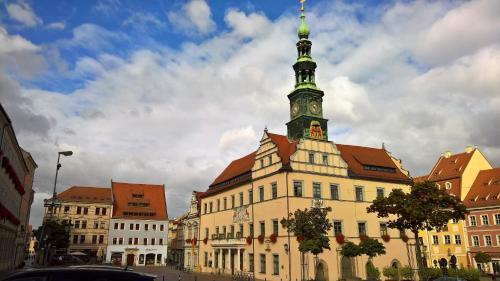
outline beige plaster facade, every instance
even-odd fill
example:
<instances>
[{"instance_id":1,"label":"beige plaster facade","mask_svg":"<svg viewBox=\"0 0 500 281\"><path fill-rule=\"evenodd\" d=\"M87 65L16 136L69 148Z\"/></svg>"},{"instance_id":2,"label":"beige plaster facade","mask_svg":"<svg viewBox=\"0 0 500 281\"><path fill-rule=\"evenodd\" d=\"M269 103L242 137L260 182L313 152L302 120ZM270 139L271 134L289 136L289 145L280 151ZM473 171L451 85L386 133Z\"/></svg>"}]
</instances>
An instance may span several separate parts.
<instances>
[{"instance_id":1,"label":"beige plaster facade","mask_svg":"<svg viewBox=\"0 0 500 281\"><path fill-rule=\"evenodd\" d=\"M107 200L102 198L95 200L93 195L88 193L88 197L82 196L68 196L56 200L54 212L51 212L51 199L45 200L45 208L44 221L52 217L58 221L70 223L68 253L75 252L84 252L91 258L99 262L105 260L106 251L108 240L108 233L112 207L111 199ZM109 188L101 188L83 187L86 189L100 189L109 190ZM72 189L80 187L73 187L67 191ZM65 194L61 192L61 197Z\"/></svg>"}]
</instances>

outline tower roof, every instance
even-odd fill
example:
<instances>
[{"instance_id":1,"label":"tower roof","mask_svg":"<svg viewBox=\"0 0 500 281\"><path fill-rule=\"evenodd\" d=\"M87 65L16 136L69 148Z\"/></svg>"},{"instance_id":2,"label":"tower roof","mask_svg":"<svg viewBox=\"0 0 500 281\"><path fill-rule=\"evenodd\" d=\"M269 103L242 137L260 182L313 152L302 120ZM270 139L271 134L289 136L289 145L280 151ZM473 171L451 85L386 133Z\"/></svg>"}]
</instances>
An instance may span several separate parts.
<instances>
[{"instance_id":1,"label":"tower roof","mask_svg":"<svg viewBox=\"0 0 500 281\"><path fill-rule=\"evenodd\" d=\"M305 21L305 16L303 12L302 12L300 16L301 20L300 24L297 30L298 35L299 39L308 39L308 38L310 34L310 30Z\"/></svg>"}]
</instances>

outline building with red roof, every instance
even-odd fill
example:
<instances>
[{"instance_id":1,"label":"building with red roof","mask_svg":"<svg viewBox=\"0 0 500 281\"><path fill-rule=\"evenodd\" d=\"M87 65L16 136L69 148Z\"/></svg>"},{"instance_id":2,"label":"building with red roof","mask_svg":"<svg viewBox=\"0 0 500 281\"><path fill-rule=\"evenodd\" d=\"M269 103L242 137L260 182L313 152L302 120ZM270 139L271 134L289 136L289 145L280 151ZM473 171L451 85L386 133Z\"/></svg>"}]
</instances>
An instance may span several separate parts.
<instances>
[{"instance_id":1,"label":"building with red roof","mask_svg":"<svg viewBox=\"0 0 500 281\"><path fill-rule=\"evenodd\" d=\"M112 208L112 197L110 188L102 187L78 186L73 186L58 194L52 206L52 199L45 199L45 208L44 221L55 219L58 221L69 225L69 241L68 252L82 252L88 255L94 261L103 261L106 253L108 238L108 232ZM54 206L54 210L50 209Z\"/></svg>"},{"instance_id":2,"label":"building with red roof","mask_svg":"<svg viewBox=\"0 0 500 281\"><path fill-rule=\"evenodd\" d=\"M278 281L282 279L293 280L315 279L330 280L348 279L357 276L366 280L366 257L350 258L341 256L338 250L346 240L357 242L367 236L384 240L387 254L373 259L375 266L381 268L387 266L409 264L406 248L411 241L405 233L387 228L386 220L377 218L376 214L368 214L366 209L375 198L389 194L394 189L407 190L411 179L399 160L384 148L374 148L352 145L341 145L328 140L328 120L324 118L322 108L324 93L315 84L316 64L311 56L311 42L308 38L309 31L302 13L298 34L297 50L298 58L293 66L295 74L295 87L288 95L290 110L290 120L286 123L287 135L281 135L264 130L256 149L241 157L230 162L213 181L202 195L200 207L199 265L202 272L217 274L248 274L257 279ZM332 208L329 219L333 221L333 229L328 233L331 249L319 255L315 262L311 254L301 258L298 239L280 225L279 221L299 208Z\"/></svg>"},{"instance_id":3,"label":"building with red roof","mask_svg":"<svg viewBox=\"0 0 500 281\"><path fill-rule=\"evenodd\" d=\"M480 171L465 198L463 202L466 206L469 213L466 222L466 227L469 244L468 256L470 264L473 264L477 269L485 266L475 262L474 257L479 252L487 253L493 259L484 270L493 273L500 273L500 167Z\"/></svg>"},{"instance_id":4,"label":"building with red roof","mask_svg":"<svg viewBox=\"0 0 500 281\"><path fill-rule=\"evenodd\" d=\"M128 183L118 182L112 181L111 185L113 204L113 210L110 222L106 261L116 265L143 266L166 265L168 247L167 236L168 232L168 217L165 196L165 185Z\"/></svg>"},{"instance_id":5,"label":"building with red roof","mask_svg":"<svg viewBox=\"0 0 500 281\"><path fill-rule=\"evenodd\" d=\"M480 171L486 169L490 169L491 165L478 148L467 146L464 152L453 154L447 151L440 155L433 167L428 175L417 177L413 179L418 182L427 181L434 182L440 188L448 193L457 197L463 201L468 195L475 180ZM470 241L467 236L466 229L466 223L462 220L450 221L445 228L440 231L432 230L421 231L420 236L425 247L425 258L429 266L434 266L441 258L450 259L455 255L458 266L472 266L471 260L467 253Z\"/></svg>"}]
</instances>

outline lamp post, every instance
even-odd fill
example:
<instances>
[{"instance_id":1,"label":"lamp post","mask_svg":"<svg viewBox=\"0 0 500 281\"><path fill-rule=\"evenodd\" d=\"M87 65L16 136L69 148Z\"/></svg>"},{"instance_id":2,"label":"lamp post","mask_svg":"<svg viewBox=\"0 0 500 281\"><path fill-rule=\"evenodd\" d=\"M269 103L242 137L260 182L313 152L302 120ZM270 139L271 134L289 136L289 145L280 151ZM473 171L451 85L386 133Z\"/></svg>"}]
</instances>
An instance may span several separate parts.
<instances>
[{"instance_id":1,"label":"lamp post","mask_svg":"<svg viewBox=\"0 0 500 281\"><path fill-rule=\"evenodd\" d=\"M60 163L60 155L67 156L67 157L72 155L74 153L71 151L61 151L58 152L58 156L54 183L52 199L50 205L49 214L49 218L52 219L54 214L55 202L57 194L56 189L57 184L58 172L62 165ZM45 248L43 263L45 265L47 264L48 254L50 247L48 247L46 239L44 240L44 250ZM49 237L46 233L47 229L46 228L46 223L44 220L43 224L42 237Z\"/></svg>"}]
</instances>

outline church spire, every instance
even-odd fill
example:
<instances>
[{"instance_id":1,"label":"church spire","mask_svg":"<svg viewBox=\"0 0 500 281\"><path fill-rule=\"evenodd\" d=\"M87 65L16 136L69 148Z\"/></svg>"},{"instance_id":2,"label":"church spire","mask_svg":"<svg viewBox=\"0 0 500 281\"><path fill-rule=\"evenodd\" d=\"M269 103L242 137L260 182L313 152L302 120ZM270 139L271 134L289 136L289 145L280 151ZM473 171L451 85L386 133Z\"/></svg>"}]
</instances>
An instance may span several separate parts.
<instances>
[{"instance_id":1,"label":"church spire","mask_svg":"<svg viewBox=\"0 0 500 281\"><path fill-rule=\"evenodd\" d=\"M301 5L300 22L297 32L299 39L300 40L296 43L298 54L297 60L293 67L295 72L296 81L295 88L312 88L316 89L315 78L315 74L316 64L311 56L311 41L308 39L310 34L310 30L306 23L305 19L304 8L304 4L305 0L300 0Z\"/></svg>"},{"instance_id":2,"label":"church spire","mask_svg":"<svg viewBox=\"0 0 500 281\"><path fill-rule=\"evenodd\" d=\"M297 30L299 40L296 44L298 54L297 59L293 66L295 74L295 86L292 92L288 96L290 103L290 116L291 120L287 123L288 138L292 140L305 139L303 138L322 140L328 140L327 125L327 119L323 119L322 102L322 98L324 94L315 84L315 76L316 64L311 55L311 48L312 44L309 38L310 30L305 21L304 6L305 0L299 0L301 4L300 15L300 23Z\"/></svg>"}]
</instances>

